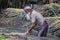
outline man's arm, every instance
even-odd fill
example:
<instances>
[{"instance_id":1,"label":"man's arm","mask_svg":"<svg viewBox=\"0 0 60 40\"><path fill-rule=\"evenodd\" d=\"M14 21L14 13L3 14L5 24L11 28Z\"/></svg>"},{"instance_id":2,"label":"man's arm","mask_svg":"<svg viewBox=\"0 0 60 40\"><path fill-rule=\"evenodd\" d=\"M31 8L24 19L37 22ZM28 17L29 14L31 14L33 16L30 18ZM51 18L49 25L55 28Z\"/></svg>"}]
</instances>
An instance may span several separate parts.
<instances>
[{"instance_id":1,"label":"man's arm","mask_svg":"<svg viewBox=\"0 0 60 40\"><path fill-rule=\"evenodd\" d=\"M36 25L35 21L33 24L32 22L31 28L28 30L29 34Z\"/></svg>"},{"instance_id":2,"label":"man's arm","mask_svg":"<svg viewBox=\"0 0 60 40\"><path fill-rule=\"evenodd\" d=\"M31 21L32 22L31 29L30 27L26 33L27 34L29 34L35 26L36 26L37 22L35 14L33 16L32 14Z\"/></svg>"},{"instance_id":3,"label":"man's arm","mask_svg":"<svg viewBox=\"0 0 60 40\"><path fill-rule=\"evenodd\" d=\"M31 28L28 29L30 30L27 30L26 34L29 34L36 25L36 22L32 23Z\"/></svg>"}]
</instances>

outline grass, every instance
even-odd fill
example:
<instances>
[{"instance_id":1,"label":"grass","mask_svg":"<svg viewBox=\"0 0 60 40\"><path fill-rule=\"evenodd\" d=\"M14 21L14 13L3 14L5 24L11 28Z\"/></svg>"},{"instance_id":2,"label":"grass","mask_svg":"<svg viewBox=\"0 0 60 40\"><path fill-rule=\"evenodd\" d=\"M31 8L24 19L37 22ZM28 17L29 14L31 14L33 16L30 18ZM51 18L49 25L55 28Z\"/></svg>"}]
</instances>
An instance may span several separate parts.
<instances>
[{"instance_id":1,"label":"grass","mask_svg":"<svg viewBox=\"0 0 60 40\"><path fill-rule=\"evenodd\" d=\"M22 13L23 9L19 9L13 8L7 8L5 14L8 16L13 16L18 15L21 11Z\"/></svg>"}]
</instances>

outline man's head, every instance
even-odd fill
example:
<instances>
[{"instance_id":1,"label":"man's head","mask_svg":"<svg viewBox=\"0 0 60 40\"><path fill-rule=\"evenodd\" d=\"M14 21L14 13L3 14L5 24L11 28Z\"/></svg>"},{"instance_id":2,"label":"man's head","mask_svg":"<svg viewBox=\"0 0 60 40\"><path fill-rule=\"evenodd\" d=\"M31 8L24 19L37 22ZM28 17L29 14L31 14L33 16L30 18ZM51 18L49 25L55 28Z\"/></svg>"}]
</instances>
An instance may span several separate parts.
<instances>
[{"instance_id":1,"label":"man's head","mask_svg":"<svg viewBox=\"0 0 60 40\"><path fill-rule=\"evenodd\" d=\"M32 11L32 7L28 6L25 6L24 9L25 12L28 13Z\"/></svg>"},{"instance_id":2,"label":"man's head","mask_svg":"<svg viewBox=\"0 0 60 40\"><path fill-rule=\"evenodd\" d=\"M28 6L26 6L25 5L24 10L26 14L26 19L29 20L30 20L30 14L32 11L32 7Z\"/></svg>"}]
</instances>

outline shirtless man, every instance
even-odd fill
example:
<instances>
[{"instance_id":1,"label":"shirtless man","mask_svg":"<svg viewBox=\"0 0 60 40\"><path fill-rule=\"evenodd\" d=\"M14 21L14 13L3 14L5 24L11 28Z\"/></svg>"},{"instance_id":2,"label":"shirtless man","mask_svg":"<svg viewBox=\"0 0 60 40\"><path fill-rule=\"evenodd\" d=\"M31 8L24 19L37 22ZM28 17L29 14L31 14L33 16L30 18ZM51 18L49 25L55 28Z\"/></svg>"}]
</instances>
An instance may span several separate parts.
<instances>
[{"instance_id":1,"label":"shirtless man","mask_svg":"<svg viewBox=\"0 0 60 40\"><path fill-rule=\"evenodd\" d=\"M31 33L32 29L38 24L40 26L40 30L38 32L38 37L46 37L47 35L48 28L48 24L41 14L33 10L32 9L30 6L26 6L25 8L24 6L24 13L26 14L26 18L27 20L31 20L32 26L31 24L31 28L26 31L28 32L25 32L27 36L29 33Z\"/></svg>"}]
</instances>

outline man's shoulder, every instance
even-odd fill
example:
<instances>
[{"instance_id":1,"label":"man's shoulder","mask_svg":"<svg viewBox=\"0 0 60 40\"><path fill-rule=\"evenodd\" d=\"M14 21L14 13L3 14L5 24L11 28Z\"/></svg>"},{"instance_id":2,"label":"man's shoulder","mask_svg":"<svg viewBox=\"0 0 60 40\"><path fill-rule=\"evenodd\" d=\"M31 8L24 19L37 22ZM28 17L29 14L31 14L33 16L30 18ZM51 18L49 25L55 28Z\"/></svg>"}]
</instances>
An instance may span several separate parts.
<instances>
[{"instance_id":1,"label":"man's shoulder","mask_svg":"<svg viewBox=\"0 0 60 40\"><path fill-rule=\"evenodd\" d=\"M39 14L41 14L35 10L34 9L32 13Z\"/></svg>"},{"instance_id":2,"label":"man's shoulder","mask_svg":"<svg viewBox=\"0 0 60 40\"><path fill-rule=\"evenodd\" d=\"M33 13L37 13L37 11L33 10L32 14Z\"/></svg>"},{"instance_id":3,"label":"man's shoulder","mask_svg":"<svg viewBox=\"0 0 60 40\"><path fill-rule=\"evenodd\" d=\"M40 15L40 13L34 10L33 10L32 14L35 15Z\"/></svg>"}]
</instances>

